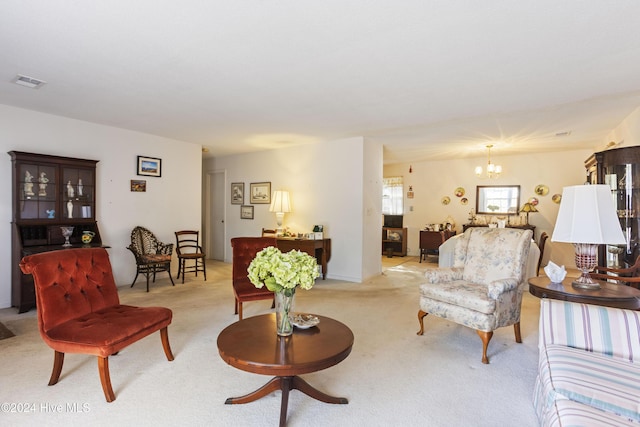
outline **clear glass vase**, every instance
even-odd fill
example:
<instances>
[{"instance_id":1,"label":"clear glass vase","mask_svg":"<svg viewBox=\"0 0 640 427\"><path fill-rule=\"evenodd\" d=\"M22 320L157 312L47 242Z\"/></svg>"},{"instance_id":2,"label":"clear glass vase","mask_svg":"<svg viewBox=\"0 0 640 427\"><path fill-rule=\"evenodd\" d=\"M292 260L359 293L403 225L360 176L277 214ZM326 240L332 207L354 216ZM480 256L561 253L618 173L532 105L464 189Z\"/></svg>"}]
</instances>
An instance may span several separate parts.
<instances>
[{"instance_id":1,"label":"clear glass vase","mask_svg":"<svg viewBox=\"0 0 640 427\"><path fill-rule=\"evenodd\" d=\"M280 336L290 336L293 332L293 326L290 315L292 311L295 293L295 289L288 289L275 293L275 302L276 318L277 334Z\"/></svg>"}]
</instances>

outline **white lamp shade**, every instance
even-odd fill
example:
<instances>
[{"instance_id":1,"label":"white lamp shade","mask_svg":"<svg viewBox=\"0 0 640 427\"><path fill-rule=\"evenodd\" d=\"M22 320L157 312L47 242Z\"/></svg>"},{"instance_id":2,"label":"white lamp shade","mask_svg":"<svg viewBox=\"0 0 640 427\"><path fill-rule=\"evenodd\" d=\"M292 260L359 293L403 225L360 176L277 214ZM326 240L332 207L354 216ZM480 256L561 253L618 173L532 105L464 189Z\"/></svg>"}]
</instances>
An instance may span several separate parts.
<instances>
[{"instance_id":1,"label":"white lamp shade","mask_svg":"<svg viewBox=\"0 0 640 427\"><path fill-rule=\"evenodd\" d=\"M279 213L277 212L286 213L291 212L291 208L289 191L278 190L273 193L272 200L269 210L270 212L274 212Z\"/></svg>"},{"instance_id":2,"label":"white lamp shade","mask_svg":"<svg viewBox=\"0 0 640 427\"><path fill-rule=\"evenodd\" d=\"M556 223L551 240L556 242L602 244L622 244L626 243L619 220L617 216L612 196L611 189L608 185L580 185L576 186L564 187L560 206Z\"/></svg>"}]
</instances>

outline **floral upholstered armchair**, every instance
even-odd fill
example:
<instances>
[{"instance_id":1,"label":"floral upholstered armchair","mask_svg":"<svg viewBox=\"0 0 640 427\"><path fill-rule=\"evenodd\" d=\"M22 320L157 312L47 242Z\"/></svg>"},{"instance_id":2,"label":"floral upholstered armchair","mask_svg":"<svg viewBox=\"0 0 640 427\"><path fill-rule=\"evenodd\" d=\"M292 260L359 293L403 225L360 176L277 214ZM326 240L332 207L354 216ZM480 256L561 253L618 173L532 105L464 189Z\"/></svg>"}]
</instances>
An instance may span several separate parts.
<instances>
[{"instance_id":1,"label":"floral upholstered armchair","mask_svg":"<svg viewBox=\"0 0 640 427\"><path fill-rule=\"evenodd\" d=\"M531 230L526 230L507 228L489 228L475 227L467 230L456 242L453 267L428 269L425 273L427 283L420 285L420 309L418 313L420 328L418 335L424 335L424 317L429 313L476 330L483 343L482 363L488 363L487 348L495 329L506 326L514 325L516 342L521 343L520 326L520 319L522 296L526 286L525 269L532 236Z\"/></svg>"}]
</instances>

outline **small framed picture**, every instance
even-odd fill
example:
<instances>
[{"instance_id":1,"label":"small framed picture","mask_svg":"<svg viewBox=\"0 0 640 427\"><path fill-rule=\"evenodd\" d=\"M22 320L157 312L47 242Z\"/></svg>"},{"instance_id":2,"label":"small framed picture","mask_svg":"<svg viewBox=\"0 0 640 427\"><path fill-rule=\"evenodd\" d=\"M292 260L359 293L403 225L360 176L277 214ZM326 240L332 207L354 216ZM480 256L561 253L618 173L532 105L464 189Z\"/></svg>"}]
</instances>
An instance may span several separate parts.
<instances>
[{"instance_id":1,"label":"small framed picture","mask_svg":"<svg viewBox=\"0 0 640 427\"><path fill-rule=\"evenodd\" d=\"M131 192L146 192L146 180L131 180L130 182L130 186Z\"/></svg>"},{"instance_id":2,"label":"small framed picture","mask_svg":"<svg viewBox=\"0 0 640 427\"><path fill-rule=\"evenodd\" d=\"M244 203L244 183L232 183L231 186L231 204L236 204L243 205Z\"/></svg>"},{"instance_id":3,"label":"small framed picture","mask_svg":"<svg viewBox=\"0 0 640 427\"><path fill-rule=\"evenodd\" d=\"M254 218L254 206L248 205L243 205L241 206L240 215L241 219L249 219L253 220Z\"/></svg>"},{"instance_id":4,"label":"small framed picture","mask_svg":"<svg viewBox=\"0 0 640 427\"><path fill-rule=\"evenodd\" d=\"M137 156L137 175L146 176L161 177L161 159L143 156Z\"/></svg>"},{"instance_id":5,"label":"small framed picture","mask_svg":"<svg viewBox=\"0 0 640 427\"><path fill-rule=\"evenodd\" d=\"M271 204L271 182L262 182L258 183L250 183L250 204Z\"/></svg>"}]
</instances>

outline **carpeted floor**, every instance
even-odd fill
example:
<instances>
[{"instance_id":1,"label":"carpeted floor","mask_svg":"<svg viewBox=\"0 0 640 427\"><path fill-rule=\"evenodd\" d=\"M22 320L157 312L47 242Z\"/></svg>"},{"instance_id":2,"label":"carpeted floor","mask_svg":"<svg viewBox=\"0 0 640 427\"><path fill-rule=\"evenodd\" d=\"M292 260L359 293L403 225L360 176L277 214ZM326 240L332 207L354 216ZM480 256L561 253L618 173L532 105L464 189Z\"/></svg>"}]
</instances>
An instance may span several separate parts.
<instances>
[{"instance_id":1,"label":"carpeted floor","mask_svg":"<svg viewBox=\"0 0 640 427\"><path fill-rule=\"evenodd\" d=\"M527 293L523 297L522 344L515 343L512 327L497 330L489 346L490 365L481 364L481 342L475 332L442 319L429 316L425 319L425 336L417 336L418 286L429 263L418 263L417 257L383 257L383 274L360 284L332 280L318 281L312 290L296 292L295 310L332 317L348 325L354 331L355 341L352 353L341 363L328 369L302 376L311 384L326 393L349 398L349 405L331 405L316 401L297 391L291 392L288 413L288 426L536 426L537 422L532 403L532 394L537 366L537 331L539 301ZM39 337L34 311L18 315L14 309L0 309L0 320L16 333L16 337L0 341L0 402L4 413L0 415L1 424L14 426L111 425L153 425L270 426L278 424L281 392L274 392L255 402L242 405L224 405L226 398L246 394L265 384L269 377L243 372L224 363L217 353L216 338L221 330L234 321L230 263L208 262L208 282L189 274L185 283L172 287L168 279L160 278L147 294L142 280L133 289L125 285L119 289L123 304L156 305L172 308L174 316L169 335L175 358L173 362L166 361L158 333L146 338L110 358L111 378L117 400L109 404L104 400L94 356L66 354L61 379L56 386L47 387L53 361L53 353ZM269 300L245 304L245 317L270 312Z\"/></svg>"},{"instance_id":2,"label":"carpeted floor","mask_svg":"<svg viewBox=\"0 0 640 427\"><path fill-rule=\"evenodd\" d=\"M5 326L1 323L0 324L0 340L1 340L13 337L15 336L13 332L12 332Z\"/></svg>"}]
</instances>

